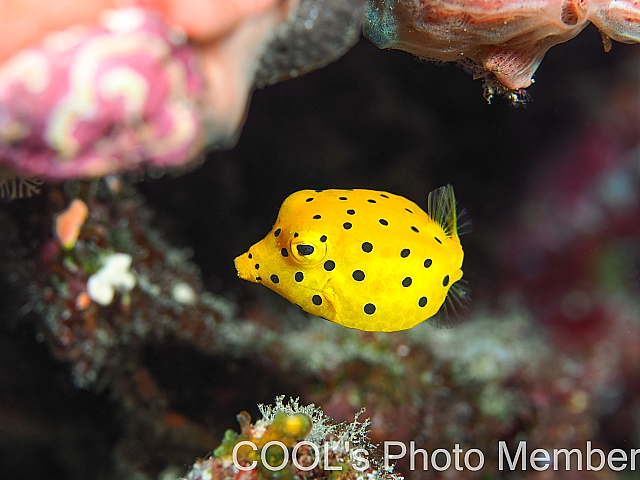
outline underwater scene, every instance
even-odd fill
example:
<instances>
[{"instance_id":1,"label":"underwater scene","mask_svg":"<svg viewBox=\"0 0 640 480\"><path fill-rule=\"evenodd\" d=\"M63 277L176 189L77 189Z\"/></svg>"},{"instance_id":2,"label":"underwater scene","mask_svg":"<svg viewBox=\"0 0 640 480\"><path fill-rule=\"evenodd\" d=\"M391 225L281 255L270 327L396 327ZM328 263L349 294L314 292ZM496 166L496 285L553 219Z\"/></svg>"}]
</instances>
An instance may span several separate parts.
<instances>
[{"instance_id":1,"label":"underwater scene","mask_svg":"<svg viewBox=\"0 0 640 480\"><path fill-rule=\"evenodd\" d=\"M103 480L628 480L640 478L640 45L640 4L631 1L571 0L67 0L60 3L18 0L0 4L0 479Z\"/></svg>"}]
</instances>

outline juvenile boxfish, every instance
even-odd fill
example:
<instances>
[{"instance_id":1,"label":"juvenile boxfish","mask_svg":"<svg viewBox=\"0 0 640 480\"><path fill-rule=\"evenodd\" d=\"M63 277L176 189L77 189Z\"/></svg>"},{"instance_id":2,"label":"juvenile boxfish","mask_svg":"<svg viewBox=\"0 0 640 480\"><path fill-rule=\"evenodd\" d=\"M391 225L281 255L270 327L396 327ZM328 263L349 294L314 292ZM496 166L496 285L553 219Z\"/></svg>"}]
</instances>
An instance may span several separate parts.
<instances>
[{"instance_id":1,"label":"juvenile boxfish","mask_svg":"<svg viewBox=\"0 0 640 480\"><path fill-rule=\"evenodd\" d=\"M464 254L459 237L471 224L458 219L453 186L447 185L429 193L427 213L412 201L392 193L369 190L303 190L290 195L283 203L272 231L244 254L234 259L239 278L265 285L307 312L347 327L367 331L394 331L408 329L437 314L441 307L465 308L469 296L461 280ZM441 319L449 325L449 315Z\"/></svg>"}]
</instances>

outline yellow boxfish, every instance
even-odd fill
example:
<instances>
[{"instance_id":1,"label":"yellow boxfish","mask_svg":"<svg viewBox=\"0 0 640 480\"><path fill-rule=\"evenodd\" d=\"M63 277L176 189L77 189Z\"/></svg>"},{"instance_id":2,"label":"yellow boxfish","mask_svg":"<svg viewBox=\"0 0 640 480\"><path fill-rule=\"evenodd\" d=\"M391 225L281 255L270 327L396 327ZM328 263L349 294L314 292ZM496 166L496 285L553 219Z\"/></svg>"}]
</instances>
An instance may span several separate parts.
<instances>
[{"instance_id":1,"label":"yellow boxfish","mask_svg":"<svg viewBox=\"0 0 640 480\"><path fill-rule=\"evenodd\" d=\"M411 200L386 192L360 189L352 190L303 190L290 195L283 203L272 231L244 254L234 259L239 278L265 285L307 312L347 327L368 331L394 331L408 329L436 314L446 302L456 311L456 306L464 308L469 299L467 291L461 282L464 253L458 236L471 224L458 219L453 186L447 185L429 193L427 214ZM444 322L451 325L447 314Z\"/></svg>"}]
</instances>

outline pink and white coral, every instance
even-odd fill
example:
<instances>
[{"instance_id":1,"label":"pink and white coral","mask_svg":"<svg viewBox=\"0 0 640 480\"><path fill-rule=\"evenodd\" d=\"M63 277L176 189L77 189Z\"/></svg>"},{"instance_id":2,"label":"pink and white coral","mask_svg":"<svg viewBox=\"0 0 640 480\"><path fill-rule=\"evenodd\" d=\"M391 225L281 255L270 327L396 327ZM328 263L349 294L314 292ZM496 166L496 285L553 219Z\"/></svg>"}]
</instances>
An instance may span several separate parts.
<instances>
[{"instance_id":1,"label":"pink and white coral","mask_svg":"<svg viewBox=\"0 0 640 480\"><path fill-rule=\"evenodd\" d=\"M197 106L203 85L194 54L183 35L165 25L156 14L136 8L103 11L98 25L73 27L47 36L37 45L20 51L0 66L0 166L44 179L59 179L96 176L118 170L132 169L147 164L160 166L184 164L202 147L201 123Z\"/></svg>"},{"instance_id":2,"label":"pink and white coral","mask_svg":"<svg viewBox=\"0 0 640 480\"><path fill-rule=\"evenodd\" d=\"M365 22L365 33L378 47L401 49L427 59L472 64L481 77L492 73L504 89L517 90L529 87L535 72L547 51L553 46L574 38L591 22L600 30L605 40L605 48L610 48L610 39L626 43L637 43L640 39L640 5L637 1L575 0L368 0L368 9Z\"/></svg>"}]
</instances>

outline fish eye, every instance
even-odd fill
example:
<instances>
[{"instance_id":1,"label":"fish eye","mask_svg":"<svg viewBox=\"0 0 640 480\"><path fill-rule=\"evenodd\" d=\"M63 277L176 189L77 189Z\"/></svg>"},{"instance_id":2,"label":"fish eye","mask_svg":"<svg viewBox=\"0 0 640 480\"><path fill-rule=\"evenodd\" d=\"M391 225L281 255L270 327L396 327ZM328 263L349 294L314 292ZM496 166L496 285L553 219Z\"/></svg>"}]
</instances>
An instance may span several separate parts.
<instances>
[{"instance_id":1,"label":"fish eye","mask_svg":"<svg viewBox=\"0 0 640 480\"><path fill-rule=\"evenodd\" d=\"M299 245L296 245L296 248L299 254L303 256L308 256L313 254L315 249L313 245L303 244Z\"/></svg>"},{"instance_id":2,"label":"fish eye","mask_svg":"<svg viewBox=\"0 0 640 480\"><path fill-rule=\"evenodd\" d=\"M325 236L311 232L304 233L300 233L298 237L291 238L290 243L290 250L294 259L300 264L307 266L312 266L319 263L324 260L327 254L328 245Z\"/></svg>"}]
</instances>

